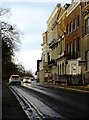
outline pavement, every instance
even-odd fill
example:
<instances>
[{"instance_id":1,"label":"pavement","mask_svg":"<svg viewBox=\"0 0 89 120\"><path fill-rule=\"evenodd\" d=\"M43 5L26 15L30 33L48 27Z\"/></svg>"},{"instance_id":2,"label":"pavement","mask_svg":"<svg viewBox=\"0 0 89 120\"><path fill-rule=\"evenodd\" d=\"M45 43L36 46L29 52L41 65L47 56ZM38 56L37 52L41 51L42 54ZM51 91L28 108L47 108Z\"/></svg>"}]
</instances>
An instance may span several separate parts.
<instances>
[{"instance_id":1,"label":"pavement","mask_svg":"<svg viewBox=\"0 0 89 120\"><path fill-rule=\"evenodd\" d=\"M55 84L41 83L36 83L39 85L52 87L57 88L61 88L62 89L74 91L79 92L84 92L82 93L86 92L84 93L89 93L89 85L85 86L82 86L72 85L58 84L55 85Z\"/></svg>"},{"instance_id":2,"label":"pavement","mask_svg":"<svg viewBox=\"0 0 89 120\"><path fill-rule=\"evenodd\" d=\"M89 86L78 86L72 85L68 86L64 85L58 85L54 86L53 84L54 87L62 88L63 89L70 90L78 92L84 92L89 93ZM51 85L51 86L52 86L53 85Z\"/></svg>"},{"instance_id":3,"label":"pavement","mask_svg":"<svg viewBox=\"0 0 89 120\"><path fill-rule=\"evenodd\" d=\"M4 81L2 83L2 120L29 120L25 113L22 109L22 108L19 103L15 96L14 95L8 87L7 83Z\"/></svg>"}]
</instances>

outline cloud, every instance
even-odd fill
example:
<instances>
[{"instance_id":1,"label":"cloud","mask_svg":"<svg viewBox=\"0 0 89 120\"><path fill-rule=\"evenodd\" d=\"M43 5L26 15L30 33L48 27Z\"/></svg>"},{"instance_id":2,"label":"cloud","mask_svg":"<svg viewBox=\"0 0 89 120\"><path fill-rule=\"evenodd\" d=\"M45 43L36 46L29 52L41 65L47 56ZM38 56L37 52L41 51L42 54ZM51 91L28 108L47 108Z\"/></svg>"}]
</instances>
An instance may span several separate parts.
<instances>
[{"instance_id":1,"label":"cloud","mask_svg":"<svg viewBox=\"0 0 89 120\"><path fill-rule=\"evenodd\" d=\"M16 52L16 56L18 59L18 64L20 62L24 65L26 69L32 69L32 71L36 71L37 69L37 60L40 59L41 55L40 53L42 52L39 50L34 50L32 51L21 51L17 53Z\"/></svg>"},{"instance_id":2,"label":"cloud","mask_svg":"<svg viewBox=\"0 0 89 120\"><path fill-rule=\"evenodd\" d=\"M33 3L29 4L25 3L25 6L22 2L21 4L14 4L14 7L12 4L11 9L11 11L12 15L10 20L9 21L13 22L11 23L15 22L20 30L22 31L24 35L22 39L21 40L22 45L21 46L21 50L24 50L22 49L27 50L40 49L41 46L40 46L42 39L42 34L46 29L46 21L49 13L46 8L46 7L43 6L48 6L48 3L47 5L45 4L46 5L32 4Z\"/></svg>"},{"instance_id":3,"label":"cloud","mask_svg":"<svg viewBox=\"0 0 89 120\"><path fill-rule=\"evenodd\" d=\"M58 0L54 1L56 0L48 0L50 1L46 0L18 0L20 1L16 0L10 0L6 1L8 0L4 0L1 2L56 2L57 1L58 3ZM0 0L0 1L1 1L2 0Z\"/></svg>"},{"instance_id":4,"label":"cloud","mask_svg":"<svg viewBox=\"0 0 89 120\"><path fill-rule=\"evenodd\" d=\"M22 43L22 48L20 49L24 50L22 49L27 50L34 50L32 49L36 50L41 48L41 44L40 46L41 42L42 36L37 34L33 35L35 34L27 34L29 35L25 35L23 38Z\"/></svg>"},{"instance_id":5,"label":"cloud","mask_svg":"<svg viewBox=\"0 0 89 120\"><path fill-rule=\"evenodd\" d=\"M8 21L13 24L16 24L19 30L20 28L21 32L23 32L24 35L22 39L21 37L21 43L22 43L20 52L16 53L16 60L17 58L19 63L20 62L26 67L24 68L30 69L30 68L34 71L36 71L37 65L37 59L41 59L41 47L40 45L42 41L42 33L46 31L47 29L47 25L46 23L50 15L54 9L57 3L57 1L60 2L66 1L64 0L49 0L51 1L45 0L32 0L32 3L31 0L13 0L11 3L11 0L9 0L2 4L4 4L4 6L11 8L11 16L9 20ZM3 0L3 2L6 1L4 0ZM51 2L54 1L53 3ZM68 3L68 0L67 1Z\"/></svg>"},{"instance_id":6,"label":"cloud","mask_svg":"<svg viewBox=\"0 0 89 120\"><path fill-rule=\"evenodd\" d=\"M44 8L40 10L39 8L36 8L36 10L34 5L32 9L32 7L30 8L31 5L29 3L29 7L23 6L25 7L20 7L18 6L14 8L15 7L11 8L11 12L12 14L11 19L10 19L12 23L14 23L12 22L18 23L18 27L22 29L20 30L29 31L27 30L31 31L35 31L38 32L40 28L41 30L42 28L45 29L46 27L46 23L49 12L47 12L46 7L44 10Z\"/></svg>"},{"instance_id":7,"label":"cloud","mask_svg":"<svg viewBox=\"0 0 89 120\"><path fill-rule=\"evenodd\" d=\"M37 42L35 41L40 42L37 40L41 39L39 38L43 36L37 34L33 35L35 34L28 34L23 37L23 42L26 43L26 42L30 44L33 44Z\"/></svg>"},{"instance_id":8,"label":"cloud","mask_svg":"<svg viewBox=\"0 0 89 120\"><path fill-rule=\"evenodd\" d=\"M63 4L67 3L71 3L71 0L7 0L9 1L5 0L0 0L1 3L27 3L25 2L30 3L59 3ZM82 1L80 0L75 0L75 2L77 2ZM86 0L83 0L84 1ZM89 0L87 0L87 1L88 1Z\"/></svg>"}]
</instances>

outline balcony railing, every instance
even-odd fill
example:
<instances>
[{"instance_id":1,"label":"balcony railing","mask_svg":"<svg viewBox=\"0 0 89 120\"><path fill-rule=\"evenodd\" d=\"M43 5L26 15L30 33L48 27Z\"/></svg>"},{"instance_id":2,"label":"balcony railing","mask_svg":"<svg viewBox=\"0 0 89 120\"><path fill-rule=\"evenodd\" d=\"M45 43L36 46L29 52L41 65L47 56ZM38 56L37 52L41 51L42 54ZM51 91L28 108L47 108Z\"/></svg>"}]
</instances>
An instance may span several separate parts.
<instances>
[{"instance_id":1,"label":"balcony railing","mask_svg":"<svg viewBox=\"0 0 89 120\"><path fill-rule=\"evenodd\" d=\"M48 65L50 66L57 65L57 64L56 60L50 59L52 60L48 60Z\"/></svg>"},{"instance_id":2,"label":"balcony railing","mask_svg":"<svg viewBox=\"0 0 89 120\"><path fill-rule=\"evenodd\" d=\"M52 48L53 48L58 45L58 40L57 39L53 39L49 44L49 47Z\"/></svg>"},{"instance_id":3,"label":"balcony railing","mask_svg":"<svg viewBox=\"0 0 89 120\"><path fill-rule=\"evenodd\" d=\"M58 57L57 58L65 57L66 55L66 51L61 52L63 53L58 54Z\"/></svg>"}]
</instances>

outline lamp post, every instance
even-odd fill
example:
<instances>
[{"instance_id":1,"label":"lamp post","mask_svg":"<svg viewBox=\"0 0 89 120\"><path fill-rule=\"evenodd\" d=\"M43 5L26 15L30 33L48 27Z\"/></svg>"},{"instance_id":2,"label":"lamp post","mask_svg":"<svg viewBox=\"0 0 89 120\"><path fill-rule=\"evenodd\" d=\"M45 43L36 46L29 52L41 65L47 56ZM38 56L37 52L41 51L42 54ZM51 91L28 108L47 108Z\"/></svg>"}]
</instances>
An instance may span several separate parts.
<instances>
[{"instance_id":1,"label":"lamp post","mask_svg":"<svg viewBox=\"0 0 89 120\"><path fill-rule=\"evenodd\" d=\"M1 20L0 22L0 119L2 119L2 45L1 32ZM1 12L0 15L1 16ZM0 18L1 18L2 17L0 17Z\"/></svg>"}]
</instances>

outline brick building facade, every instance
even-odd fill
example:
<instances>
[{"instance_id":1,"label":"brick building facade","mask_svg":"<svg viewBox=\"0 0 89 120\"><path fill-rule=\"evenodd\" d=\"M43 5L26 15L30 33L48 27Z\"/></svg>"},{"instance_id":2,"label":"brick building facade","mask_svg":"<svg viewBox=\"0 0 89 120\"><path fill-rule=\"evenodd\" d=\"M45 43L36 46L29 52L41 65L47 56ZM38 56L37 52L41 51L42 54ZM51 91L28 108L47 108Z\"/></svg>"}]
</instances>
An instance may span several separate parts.
<instances>
[{"instance_id":1,"label":"brick building facade","mask_svg":"<svg viewBox=\"0 0 89 120\"><path fill-rule=\"evenodd\" d=\"M75 2L75 0L71 0L71 4L66 4L63 6L62 6L59 4L56 6L49 18L47 22L46 43L43 39L42 50L42 58L40 64L41 65L43 64L42 61L46 62L46 67L42 68L44 67L40 66L40 69L39 74L41 74L41 81L45 82L45 79L44 79L46 76L46 81L49 81L49 78L55 82L55 81L59 81L59 83L63 82L71 84L82 85L80 84L85 84L89 83L89 1L83 2L79 1ZM43 37L45 37L45 33L44 32ZM42 74L42 71L44 71L44 74ZM43 47L46 45L47 45L47 47ZM44 60L44 55L45 57L45 61Z\"/></svg>"}]
</instances>

